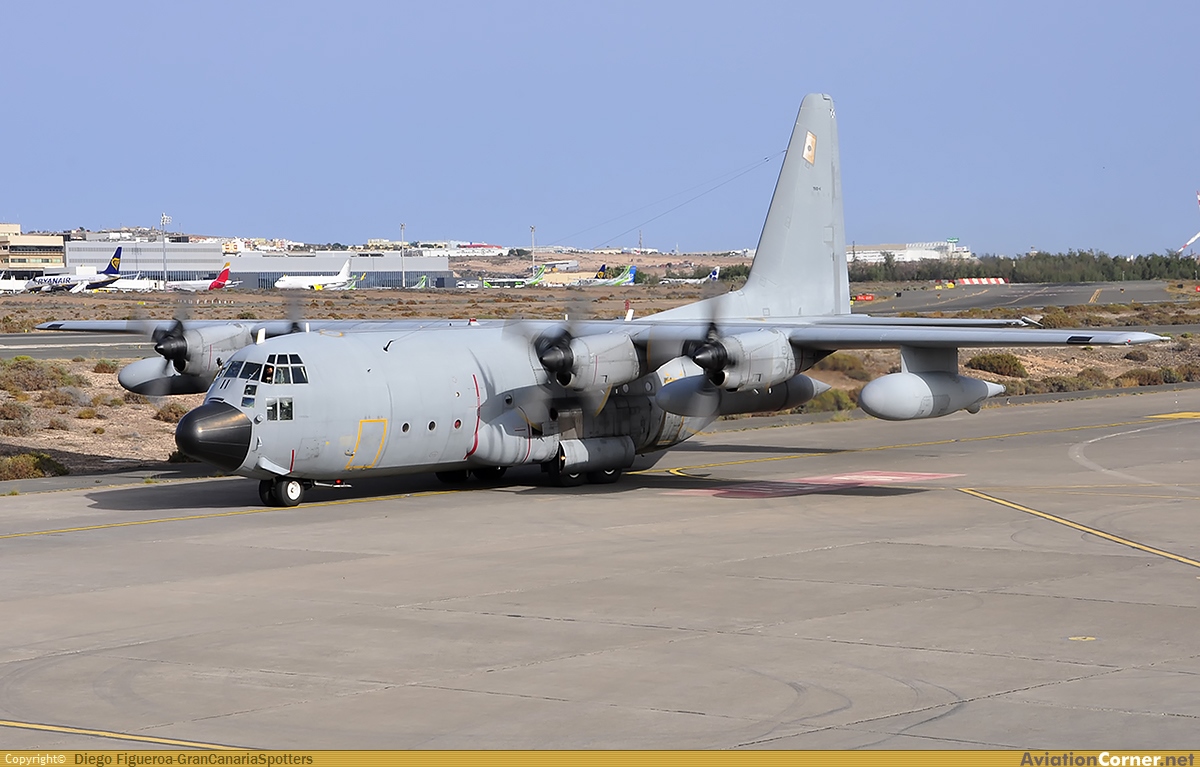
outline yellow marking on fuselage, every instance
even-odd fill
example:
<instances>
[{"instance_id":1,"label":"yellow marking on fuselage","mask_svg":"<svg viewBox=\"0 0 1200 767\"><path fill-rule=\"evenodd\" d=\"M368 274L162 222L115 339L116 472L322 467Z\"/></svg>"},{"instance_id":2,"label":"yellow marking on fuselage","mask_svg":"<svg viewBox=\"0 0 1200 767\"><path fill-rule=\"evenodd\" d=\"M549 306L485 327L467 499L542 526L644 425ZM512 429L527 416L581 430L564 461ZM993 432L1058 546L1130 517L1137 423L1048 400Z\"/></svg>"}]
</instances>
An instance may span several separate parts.
<instances>
[{"instance_id":1,"label":"yellow marking on fuselage","mask_svg":"<svg viewBox=\"0 0 1200 767\"><path fill-rule=\"evenodd\" d=\"M971 488L959 488L960 492L1025 513L1089 534L1148 553L1195 567L1200 569L1199 561L1115 535L1068 519L983 493Z\"/></svg>"},{"instance_id":2,"label":"yellow marking on fuselage","mask_svg":"<svg viewBox=\"0 0 1200 767\"><path fill-rule=\"evenodd\" d=\"M354 450L345 468L346 470L367 469L373 468L380 459L386 439L387 429L387 419L364 419L359 422L358 433L356 439ZM363 426L369 423L383 423L383 433L380 438L379 446L373 459L369 464L352 465L357 457L363 434Z\"/></svg>"},{"instance_id":3,"label":"yellow marking on fuselage","mask_svg":"<svg viewBox=\"0 0 1200 767\"><path fill-rule=\"evenodd\" d=\"M184 740L137 735L133 734L102 730L6 720L0 720L0 727L97 737L142 743L200 749L219 750L244 750L240 747Z\"/></svg>"}]
</instances>

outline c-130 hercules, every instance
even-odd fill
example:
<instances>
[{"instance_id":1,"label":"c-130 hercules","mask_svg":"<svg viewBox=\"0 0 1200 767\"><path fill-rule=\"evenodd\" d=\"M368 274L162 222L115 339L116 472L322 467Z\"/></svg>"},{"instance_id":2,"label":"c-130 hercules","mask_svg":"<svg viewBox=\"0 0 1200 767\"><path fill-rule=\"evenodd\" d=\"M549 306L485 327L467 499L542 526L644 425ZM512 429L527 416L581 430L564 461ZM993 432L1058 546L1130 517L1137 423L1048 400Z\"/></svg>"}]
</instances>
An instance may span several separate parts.
<instances>
[{"instance_id":1,"label":"c-130 hercules","mask_svg":"<svg viewBox=\"0 0 1200 767\"><path fill-rule=\"evenodd\" d=\"M747 282L742 289L633 321L424 321L287 323L199 323L191 329L164 323L154 333L167 365L155 357L126 367L121 380L128 388L180 392L211 382L204 403L179 421L175 439L182 452L229 472L260 480L260 498L266 505L296 505L313 485L339 484L358 476L437 472L442 479L497 478L509 467L539 463L557 486L614 482L640 456L651 456L680 443L723 414L779 411L804 403L829 387L802 373L835 349L900 348L902 370L869 382L860 393L860 407L887 421L936 417L962 410L977 412L984 399L1003 393L1004 387L958 374L957 347L1129 344L1163 340L1149 333L1012 328L1022 321L870 317L850 314L836 123L832 98L810 93L801 105ZM47 328L114 330L113 323L50 323Z\"/></svg>"}]
</instances>

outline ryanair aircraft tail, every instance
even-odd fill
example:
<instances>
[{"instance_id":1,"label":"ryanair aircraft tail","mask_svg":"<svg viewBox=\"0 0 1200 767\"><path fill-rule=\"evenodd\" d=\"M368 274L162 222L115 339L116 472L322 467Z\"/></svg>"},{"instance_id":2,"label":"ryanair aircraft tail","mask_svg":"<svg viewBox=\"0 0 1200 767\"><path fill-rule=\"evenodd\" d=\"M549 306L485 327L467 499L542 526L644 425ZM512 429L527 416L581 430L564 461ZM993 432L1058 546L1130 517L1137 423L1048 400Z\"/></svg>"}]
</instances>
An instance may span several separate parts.
<instances>
[{"instance_id":1,"label":"ryanair aircraft tail","mask_svg":"<svg viewBox=\"0 0 1200 767\"><path fill-rule=\"evenodd\" d=\"M102 274L110 276L117 276L120 272L120 266L122 249L119 245L110 259L108 266L103 270Z\"/></svg>"}]
</instances>

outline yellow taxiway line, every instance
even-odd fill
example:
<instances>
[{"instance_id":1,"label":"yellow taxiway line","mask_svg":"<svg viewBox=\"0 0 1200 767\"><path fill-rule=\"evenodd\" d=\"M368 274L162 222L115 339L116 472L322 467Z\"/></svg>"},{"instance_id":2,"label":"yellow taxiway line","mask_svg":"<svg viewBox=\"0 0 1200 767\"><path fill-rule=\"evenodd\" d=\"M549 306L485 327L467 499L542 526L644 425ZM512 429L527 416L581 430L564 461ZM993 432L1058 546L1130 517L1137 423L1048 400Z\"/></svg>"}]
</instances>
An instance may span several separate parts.
<instances>
[{"instance_id":1,"label":"yellow taxiway line","mask_svg":"<svg viewBox=\"0 0 1200 767\"><path fill-rule=\"evenodd\" d=\"M1095 304L1100 295L1101 295L1102 289L1096 289L1088 301L1088 304Z\"/></svg>"},{"instance_id":2,"label":"yellow taxiway line","mask_svg":"<svg viewBox=\"0 0 1200 767\"><path fill-rule=\"evenodd\" d=\"M652 468L629 474L673 474L695 470L827 456L984 441L1132 425L1145 422L1138 420L1102 424L1008 433L1004 434L847 449L830 452L811 452L717 462L669 468ZM258 508L190 515L134 520L73 527L0 534L0 540L82 532L176 522L182 522L270 513L290 510L289 507L264 507ZM446 495L464 492L473 492L475 488L436 490L306 503L296 510L304 510L362 503Z\"/></svg>"},{"instance_id":3,"label":"yellow taxiway line","mask_svg":"<svg viewBox=\"0 0 1200 767\"><path fill-rule=\"evenodd\" d=\"M959 491L968 495L1028 514L1116 543L1200 569L1199 561L1115 535L1068 519L983 493L971 488L959 488Z\"/></svg>"},{"instance_id":4,"label":"yellow taxiway line","mask_svg":"<svg viewBox=\"0 0 1200 767\"><path fill-rule=\"evenodd\" d=\"M139 735L110 731L6 720L0 720L0 727L96 737L142 743L200 749L219 750L244 750L240 747L183 740Z\"/></svg>"}]
</instances>

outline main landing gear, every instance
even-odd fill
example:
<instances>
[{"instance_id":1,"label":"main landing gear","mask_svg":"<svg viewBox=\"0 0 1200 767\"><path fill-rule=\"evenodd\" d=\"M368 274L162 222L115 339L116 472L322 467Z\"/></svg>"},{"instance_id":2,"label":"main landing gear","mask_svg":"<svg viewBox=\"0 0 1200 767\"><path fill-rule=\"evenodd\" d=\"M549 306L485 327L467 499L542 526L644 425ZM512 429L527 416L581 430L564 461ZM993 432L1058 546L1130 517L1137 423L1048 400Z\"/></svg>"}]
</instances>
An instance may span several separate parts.
<instances>
[{"instance_id":1,"label":"main landing gear","mask_svg":"<svg viewBox=\"0 0 1200 767\"><path fill-rule=\"evenodd\" d=\"M622 470L617 468L575 473L563 471L561 461L552 461L545 468L552 486L561 487L577 487L586 483L597 484L611 484L617 482L622 474Z\"/></svg>"},{"instance_id":2,"label":"main landing gear","mask_svg":"<svg viewBox=\"0 0 1200 767\"><path fill-rule=\"evenodd\" d=\"M279 477L271 480L261 480L259 484L259 496L263 504L267 506L293 507L299 505L302 501L306 490L311 484L299 479L288 477Z\"/></svg>"}]
</instances>

